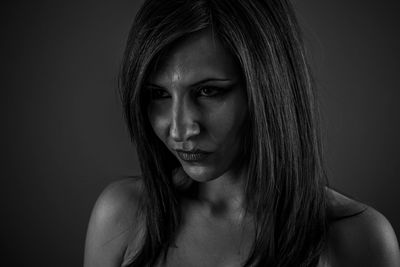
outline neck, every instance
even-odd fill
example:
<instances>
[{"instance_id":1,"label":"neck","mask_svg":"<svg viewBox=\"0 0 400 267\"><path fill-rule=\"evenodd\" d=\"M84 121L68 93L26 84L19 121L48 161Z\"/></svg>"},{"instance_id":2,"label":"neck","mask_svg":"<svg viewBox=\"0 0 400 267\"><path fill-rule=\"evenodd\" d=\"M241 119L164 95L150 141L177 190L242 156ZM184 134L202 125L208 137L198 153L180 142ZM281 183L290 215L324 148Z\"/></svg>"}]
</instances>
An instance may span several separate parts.
<instances>
[{"instance_id":1,"label":"neck","mask_svg":"<svg viewBox=\"0 0 400 267\"><path fill-rule=\"evenodd\" d=\"M198 184L198 199L209 208L210 216L229 218L242 221L244 218L246 208L244 187L245 189L246 172L244 167L239 170L233 170L225 173L219 177L208 182Z\"/></svg>"}]
</instances>

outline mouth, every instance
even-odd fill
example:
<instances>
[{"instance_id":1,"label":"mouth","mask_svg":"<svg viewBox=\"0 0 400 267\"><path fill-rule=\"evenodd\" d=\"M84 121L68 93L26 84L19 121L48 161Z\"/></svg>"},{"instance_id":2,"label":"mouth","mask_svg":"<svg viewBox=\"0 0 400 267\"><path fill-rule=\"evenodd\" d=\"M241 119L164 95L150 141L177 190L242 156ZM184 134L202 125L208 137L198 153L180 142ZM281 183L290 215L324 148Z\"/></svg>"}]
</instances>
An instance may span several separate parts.
<instances>
[{"instance_id":1,"label":"mouth","mask_svg":"<svg viewBox=\"0 0 400 267\"><path fill-rule=\"evenodd\" d=\"M200 150L185 151L183 150L174 150L176 151L179 158L184 161L189 162L196 162L201 161L208 157L211 153L209 152L204 151Z\"/></svg>"}]
</instances>

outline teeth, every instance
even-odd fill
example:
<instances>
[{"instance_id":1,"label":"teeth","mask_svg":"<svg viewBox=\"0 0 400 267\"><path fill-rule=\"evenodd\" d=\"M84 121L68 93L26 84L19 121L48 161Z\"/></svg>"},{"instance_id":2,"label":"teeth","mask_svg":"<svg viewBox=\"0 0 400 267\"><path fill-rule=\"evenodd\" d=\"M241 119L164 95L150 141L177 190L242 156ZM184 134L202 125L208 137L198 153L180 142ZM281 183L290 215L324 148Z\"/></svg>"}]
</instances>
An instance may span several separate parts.
<instances>
[{"instance_id":1,"label":"teeth","mask_svg":"<svg viewBox=\"0 0 400 267\"><path fill-rule=\"evenodd\" d=\"M202 153L190 153L182 152L178 152L179 157L183 160L188 161L196 161L200 160L206 156L206 154Z\"/></svg>"}]
</instances>

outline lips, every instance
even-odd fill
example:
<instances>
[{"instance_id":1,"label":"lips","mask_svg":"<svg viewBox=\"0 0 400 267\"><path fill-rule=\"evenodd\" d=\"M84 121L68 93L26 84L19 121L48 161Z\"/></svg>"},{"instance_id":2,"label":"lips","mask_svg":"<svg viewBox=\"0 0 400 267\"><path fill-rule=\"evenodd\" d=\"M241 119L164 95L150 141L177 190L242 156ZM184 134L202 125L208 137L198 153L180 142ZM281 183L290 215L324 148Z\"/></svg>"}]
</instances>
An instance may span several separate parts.
<instances>
[{"instance_id":1,"label":"lips","mask_svg":"<svg viewBox=\"0 0 400 267\"><path fill-rule=\"evenodd\" d=\"M204 160L209 154L212 154L209 152L207 152L200 150L187 151L181 150L176 150L178 157L182 160L188 162L196 162Z\"/></svg>"}]
</instances>

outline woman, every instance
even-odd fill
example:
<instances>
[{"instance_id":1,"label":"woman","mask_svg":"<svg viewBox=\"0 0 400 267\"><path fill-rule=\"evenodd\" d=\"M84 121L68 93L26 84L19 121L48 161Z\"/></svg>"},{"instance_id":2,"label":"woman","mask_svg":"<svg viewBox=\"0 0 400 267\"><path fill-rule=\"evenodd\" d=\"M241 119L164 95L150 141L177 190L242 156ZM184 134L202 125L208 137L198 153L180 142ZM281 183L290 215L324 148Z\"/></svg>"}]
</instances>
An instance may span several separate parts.
<instances>
[{"instance_id":1,"label":"woman","mask_svg":"<svg viewBox=\"0 0 400 267\"><path fill-rule=\"evenodd\" d=\"M392 228L385 218L373 209L343 196L327 187L323 171L317 123L317 105L298 27L290 4L285 0L147 0L138 13L130 33L121 74L122 99L129 131L136 144L143 176L114 183L103 192L96 203L89 225L86 243L85 266L336 266L400 266L400 259L397 241Z\"/></svg>"}]
</instances>

